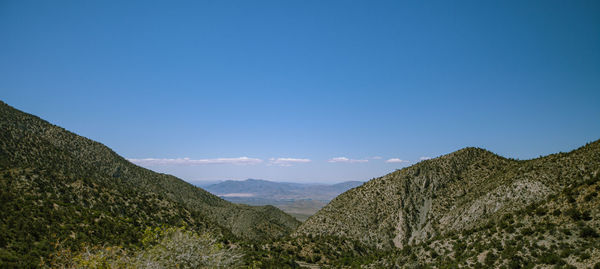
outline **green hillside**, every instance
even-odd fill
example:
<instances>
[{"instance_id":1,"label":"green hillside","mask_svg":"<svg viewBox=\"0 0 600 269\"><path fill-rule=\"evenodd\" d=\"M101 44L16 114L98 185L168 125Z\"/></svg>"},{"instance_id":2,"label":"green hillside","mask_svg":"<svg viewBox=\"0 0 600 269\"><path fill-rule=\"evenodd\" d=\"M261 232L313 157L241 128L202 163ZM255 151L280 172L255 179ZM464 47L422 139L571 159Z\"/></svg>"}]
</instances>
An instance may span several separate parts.
<instances>
[{"instance_id":1,"label":"green hillside","mask_svg":"<svg viewBox=\"0 0 600 269\"><path fill-rule=\"evenodd\" d=\"M193 229L211 230L230 239L253 240L267 240L287 235L299 225L298 221L273 206L255 207L233 204L172 176L158 173L136 166L103 145L60 128L32 115L17 110L0 102L0 264L4 267L34 267L39 264L40 258L52 253L56 242L75 248L84 243L91 244L132 246L137 245L142 232L147 226L174 225L184 225Z\"/></svg>"},{"instance_id":2,"label":"green hillside","mask_svg":"<svg viewBox=\"0 0 600 269\"><path fill-rule=\"evenodd\" d=\"M477 267L481 265L499 267L503 265L569 264L582 268L593 265L600 260L600 201L597 194L600 189L600 140L570 152L555 154L531 160L521 161L501 157L483 149L467 148L435 159L423 161L412 166L370 181L339 196L301 225L295 233L295 238L336 238L364 246L366 254L351 248L343 249L348 261L370 258L366 262L376 267L433 265L444 266L456 265ZM296 250L315 261L315 252L322 253L321 243L313 246L306 245ZM333 255L316 255L318 260L340 260L340 253Z\"/></svg>"}]
</instances>

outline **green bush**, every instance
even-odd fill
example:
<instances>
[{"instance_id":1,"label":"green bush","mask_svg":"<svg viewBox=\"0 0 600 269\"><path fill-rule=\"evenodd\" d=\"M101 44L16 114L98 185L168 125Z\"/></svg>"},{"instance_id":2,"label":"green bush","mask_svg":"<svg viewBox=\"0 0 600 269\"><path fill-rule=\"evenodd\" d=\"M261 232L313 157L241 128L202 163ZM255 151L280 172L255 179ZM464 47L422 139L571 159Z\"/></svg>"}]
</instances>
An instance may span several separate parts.
<instances>
[{"instance_id":1,"label":"green bush","mask_svg":"<svg viewBox=\"0 0 600 269\"><path fill-rule=\"evenodd\" d=\"M544 207L539 207L535 210L535 214L538 216L543 216L547 214L548 210Z\"/></svg>"},{"instance_id":2,"label":"green bush","mask_svg":"<svg viewBox=\"0 0 600 269\"><path fill-rule=\"evenodd\" d=\"M561 265L565 264L565 261L560 258L556 253L549 253L547 252L538 258L538 260L540 263L547 264L557 264Z\"/></svg>"},{"instance_id":3,"label":"green bush","mask_svg":"<svg viewBox=\"0 0 600 269\"><path fill-rule=\"evenodd\" d=\"M484 261L485 265L489 266L487 267L492 267L497 259L497 256L491 251L487 253L485 258Z\"/></svg>"},{"instance_id":4,"label":"green bush","mask_svg":"<svg viewBox=\"0 0 600 269\"><path fill-rule=\"evenodd\" d=\"M584 238L595 238L599 237L598 233L592 228L588 226L584 226L580 228L580 236Z\"/></svg>"},{"instance_id":5,"label":"green bush","mask_svg":"<svg viewBox=\"0 0 600 269\"><path fill-rule=\"evenodd\" d=\"M577 209L573 208L569 208L563 213L567 216L570 217L575 221L581 220L581 214Z\"/></svg>"},{"instance_id":6,"label":"green bush","mask_svg":"<svg viewBox=\"0 0 600 269\"><path fill-rule=\"evenodd\" d=\"M127 250L120 246L101 247L97 246L84 246L80 252L74 253L67 249L61 247L44 266L51 268L179 268L229 268L238 264L242 255L230 248L225 246L217 240L217 237L207 232L198 233L184 228L168 227L147 228L142 239L143 247L136 250Z\"/></svg>"},{"instance_id":7,"label":"green bush","mask_svg":"<svg viewBox=\"0 0 600 269\"><path fill-rule=\"evenodd\" d=\"M521 231L521 234L524 236L531 235L535 232L529 227L525 227L527 228L523 228Z\"/></svg>"},{"instance_id":8,"label":"green bush","mask_svg":"<svg viewBox=\"0 0 600 269\"><path fill-rule=\"evenodd\" d=\"M584 200L587 202L591 201L593 198L597 196L597 193L595 192L593 192L589 194L584 197Z\"/></svg>"}]
</instances>

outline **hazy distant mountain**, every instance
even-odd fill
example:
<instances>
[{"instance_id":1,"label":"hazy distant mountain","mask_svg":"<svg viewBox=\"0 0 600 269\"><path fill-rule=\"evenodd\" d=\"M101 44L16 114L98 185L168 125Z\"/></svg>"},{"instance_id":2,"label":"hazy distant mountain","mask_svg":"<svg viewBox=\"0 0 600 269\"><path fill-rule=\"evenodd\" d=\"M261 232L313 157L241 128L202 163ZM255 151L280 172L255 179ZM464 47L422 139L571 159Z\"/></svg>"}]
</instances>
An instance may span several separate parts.
<instances>
[{"instance_id":1,"label":"hazy distant mountain","mask_svg":"<svg viewBox=\"0 0 600 269\"><path fill-rule=\"evenodd\" d=\"M137 244L145 226L184 225L193 228L215 230L232 238L255 239L271 239L289 234L298 224L298 220L271 206L255 207L233 204L173 176L156 173L131 163L102 144L80 136L53 125L37 117L17 110L0 101L0 267L35 267L40 259L53 251L53 244L58 241L69 246L77 247L83 243L107 244L129 246Z\"/></svg>"},{"instance_id":2,"label":"hazy distant mountain","mask_svg":"<svg viewBox=\"0 0 600 269\"><path fill-rule=\"evenodd\" d=\"M319 209L336 196L352 188L362 185L365 182L355 181L350 181L334 184L309 184L280 182L276 182L254 179L248 179L243 181L236 181L230 180L211 185L205 186L206 190L227 200L232 202L253 205L273 205L296 217L301 220L305 220L309 216L313 214Z\"/></svg>"},{"instance_id":3,"label":"hazy distant mountain","mask_svg":"<svg viewBox=\"0 0 600 269\"><path fill-rule=\"evenodd\" d=\"M307 199L325 201L329 201L338 195L352 188L359 186L365 182L357 181L349 181L336 184L307 184L299 183L277 182L254 179L249 179L242 181L237 181L229 180L215 184L206 186L205 189L214 194L223 197L252 197L256 198L280 200L287 199Z\"/></svg>"}]
</instances>

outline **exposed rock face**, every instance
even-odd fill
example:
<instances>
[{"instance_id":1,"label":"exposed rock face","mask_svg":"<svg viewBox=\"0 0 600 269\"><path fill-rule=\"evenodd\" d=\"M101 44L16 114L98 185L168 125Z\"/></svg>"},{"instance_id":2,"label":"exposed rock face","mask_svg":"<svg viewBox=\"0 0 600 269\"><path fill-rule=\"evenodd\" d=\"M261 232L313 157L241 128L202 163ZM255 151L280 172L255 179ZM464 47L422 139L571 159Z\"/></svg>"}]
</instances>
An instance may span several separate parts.
<instances>
[{"instance_id":1,"label":"exposed rock face","mask_svg":"<svg viewBox=\"0 0 600 269\"><path fill-rule=\"evenodd\" d=\"M418 244L434 237L479 226L504 213L522 209L529 205L546 199L549 195L557 193L571 184L582 181L593 176L600 171L600 142L596 141L570 153L555 154L533 160L521 161L504 158L482 149L474 148L466 148L438 158L424 161L412 166L370 181L339 196L315 215L310 218L297 230L296 235L304 234L345 236L382 249Z\"/></svg>"},{"instance_id":2,"label":"exposed rock face","mask_svg":"<svg viewBox=\"0 0 600 269\"><path fill-rule=\"evenodd\" d=\"M439 221L440 225L446 227L451 230L459 230L463 228L469 228L478 223L478 220L488 217L501 210L506 208L515 209L541 200L553 192L547 187L541 183L536 181L517 181L508 186L499 186L491 192L484 195L476 199L470 204L452 210L447 214L442 217Z\"/></svg>"}]
</instances>

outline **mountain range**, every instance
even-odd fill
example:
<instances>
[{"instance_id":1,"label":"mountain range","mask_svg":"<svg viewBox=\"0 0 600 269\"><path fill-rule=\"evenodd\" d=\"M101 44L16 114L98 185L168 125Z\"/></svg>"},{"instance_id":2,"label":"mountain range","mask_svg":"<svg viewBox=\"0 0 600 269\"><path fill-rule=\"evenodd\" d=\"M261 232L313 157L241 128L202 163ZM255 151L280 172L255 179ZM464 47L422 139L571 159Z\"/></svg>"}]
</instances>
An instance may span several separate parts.
<instances>
[{"instance_id":1,"label":"mountain range","mask_svg":"<svg viewBox=\"0 0 600 269\"><path fill-rule=\"evenodd\" d=\"M252 205L272 205L297 218L298 220L303 221L315 213L338 195L352 188L362 185L365 182L355 181L349 181L333 184L312 184L300 183L278 182L254 179L248 179L243 181L237 181L229 180L214 184L205 186L204 189L226 200L236 203Z\"/></svg>"},{"instance_id":2,"label":"mountain range","mask_svg":"<svg viewBox=\"0 0 600 269\"><path fill-rule=\"evenodd\" d=\"M558 153L530 160L517 160L500 156L484 149L470 147L413 165L364 183L351 182L336 186L285 184L256 180L241 182L223 182L206 188L228 199L238 198L267 197L297 201L324 201L347 189L302 223L274 206L254 206L232 203L170 175L156 173L133 164L101 144L78 135L0 102L0 268L34 268L38 267L93 268L127 267L130 261L142 261L138 267L150 267L146 261L158 263L168 260L182 268L198 268L182 262L198 257L220 261L226 256L227 263L208 263L207 267L274 268L322 268L600 268L600 141L594 141L567 153Z\"/></svg>"}]
</instances>

